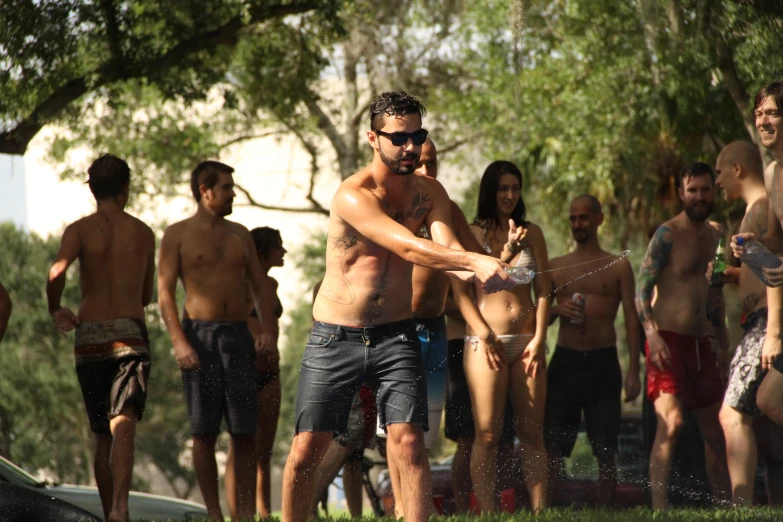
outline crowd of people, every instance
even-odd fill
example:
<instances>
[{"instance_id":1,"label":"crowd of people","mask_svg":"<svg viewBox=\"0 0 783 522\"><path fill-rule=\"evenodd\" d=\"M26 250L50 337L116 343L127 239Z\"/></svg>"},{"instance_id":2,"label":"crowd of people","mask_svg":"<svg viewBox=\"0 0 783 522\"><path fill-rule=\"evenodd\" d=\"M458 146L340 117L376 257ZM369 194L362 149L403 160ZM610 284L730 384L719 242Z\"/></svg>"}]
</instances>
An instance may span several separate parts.
<instances>
[{"instance_id":1,"label":"crowd of people","mask_svg":"<svg viewBox=\"0 0 783 522\"><path fill-rule=\"evenodd\" d=\"M300 369L293 443L284 469L282 509L284 522L305 522L341 466L354 515L362 511L356 458L367 447L377 426L385 432L387 458L397 515L419 522L434 512L428 454L445 413L445 435L457 443L452 476L457 510L467 511L472 490L483 513L498 509L498 468L518 451L532 510L545 510L564 475L563 459L571 455L582 418L599 468L598 503L612 506L617 482L616 460L622 401L631 402L641 393L640 362L642 345L646 362L646 395L654 406L657 423L649 470L653 509L665 509L673 454L686 409L692 411L701 431L714 498L740 504L752 503L754 473L759 455L766 460L768 501L783 504L783 360L780 356L783 267L754 271L744 263L714 278L712 262L724 231L710 219L718 186L728 200L742 199L748 209L730 246L738 259L754 239L783 255L783 138L783 82L774 82L757 94L755 112L761 142L776 159L764 172L758 147L735 141L722 148L714 169L703 163L689 164L678 176L678 191L684 210L654 230L636 282L630 262L601 248L598 231L604 219L600 201L590 194L573 198L567 211L575 248L564 256L549 259L544 230L527 216L519 167L508 161L491 162L481 178L475 219L470 223L437 180L437 150L421 123L426 110L417 99L403 92L382 93L370 106L371 164L343 182L331 201L324 278L313 292L313 321ZM193 440L193 465L210 518L222 521L215 447L224 417L231 440L225 480L229 512L234 520L270 515L270 462L281 398L277 341L282 307L269 269L283 264L286 252L279 231L266 227L250 230L225 218L233 212L233 168L217 161L203 161L190 175L196 214L165 229L157 262L158 302L181 373ZM133 470L135 429L144 412L151 361L144 309L152 300L156 274L156 242L151 228L125 211L131 171L124 160L106 153L89 166L89 186L97 202L96 212L67 226L49 276L47 292L51 317L61 334L74 330L76 370L95 441L95 475L107 522L128 521L128 496ZM744 333L730 364L723 284L738 284ZM78 258L82 301L76 313L60 305L67 268ZM624 378L619 361L615 318L622 307L629 364ZM11 300L0 286L0 339L11 314ZM547 328L558 322L557 342L547 368ZM181 317L175 297L178 280L186 289ZM533 273L532 281L514 273Z\"/></svg>"}]
</instances>

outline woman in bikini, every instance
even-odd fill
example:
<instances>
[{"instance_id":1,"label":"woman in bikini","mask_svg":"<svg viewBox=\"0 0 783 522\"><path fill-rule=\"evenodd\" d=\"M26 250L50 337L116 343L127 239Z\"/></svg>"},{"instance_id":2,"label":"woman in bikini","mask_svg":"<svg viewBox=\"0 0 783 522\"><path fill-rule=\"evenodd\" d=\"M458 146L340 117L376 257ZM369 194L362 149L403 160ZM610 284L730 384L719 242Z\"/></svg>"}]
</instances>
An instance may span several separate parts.
<instances>
[{"instance_id":1,"label":"woman in bikini","mask_svg":"<svg viewBox=\"0 0 783 522\"><path fill-rule=\"evenodd\" d=\"M522 174L512 162L496 161L487 167L480 184L477 217L471 228L487 253L497 257L513 266L523 266L537 272L531 284L519 285L513 289L488 295L482 292L479 285L454 284L455 297L468 326L463 360L475 419L475 438L471 460L471 475L480 510L492 512L496 510L497 447L501 432L506 401L511 400L515 421L515 431L520 440L523 472L533 510L545 508L548 475L543 433L546 387L546 338L551 280L545 272L548 266L547 247L540 227L525 220L525 205L520 194ZM471 290L475 293L475 304L470 294Z\"/></svg>"},{"instance_id":2,"label":"woman in bikini","mask_svg":"<svg viewBox=\"0 0 783 522\"><path fill-rule=\"evenodd\" d=\"M262 519L271 516L271 474L270 465L280 409L281 395L281 385L279 375L279 353L276 347L273 351L259 353L256 361L258 406L258 416L256 438L257 471L256 482L256 510ZM283 267L285 251L279 230L268 227L261 227L251 230L251 235L255 244L259 261L263 270L267 274L272 267ZM233 445L229 445L225 476L226 495L232 520L236 518L236 490L234 475L234 456ZM247 321L250 332L255 339L262 333L261 324L257 316L251 293L248 288L247 296L249 317ZM269 297L277 300L276 314L279 321L282 314L282 306L276 292L278 282L274 282L275 295Z\"/></svg>"}]
</instances>

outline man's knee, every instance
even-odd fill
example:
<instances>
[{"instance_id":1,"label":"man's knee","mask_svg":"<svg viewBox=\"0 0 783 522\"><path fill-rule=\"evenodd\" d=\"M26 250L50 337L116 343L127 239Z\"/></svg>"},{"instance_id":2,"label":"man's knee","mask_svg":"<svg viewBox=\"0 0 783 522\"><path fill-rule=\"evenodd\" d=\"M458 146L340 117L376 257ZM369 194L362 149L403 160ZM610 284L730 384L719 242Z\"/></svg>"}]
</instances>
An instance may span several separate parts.
<instances>
[{"instance_id":1,"label":"man's knee","mask_svg":"<svg viewBox=\"0 0 783 522\"><path fill-rule=\"evenodd\" d=\"M673 408L658 414L658 432L663 435L668 442L673 442L677 440L683 428L684 422L682 411L677 408Z\"/></svg>"},{"instance_id":2,"label":"man's knee","mask_svg":"<svg viewBox=\"0 0 783 522\"><path fill-rule=\"evenodd\" d=\"M321 459L324 455L332 438L332 433L312 432L299 432L294 438L291 449L289 454L288 461L295 469L311 467Z\"/></svg>"},{"instance_id":3,"label":"man's knee","mask_svg":"<svg viewBox=\"0 0 783 522\"><path fill-rule=\"evenodd\" d=\"M725 403L724 402L719 411L719 423L724 431L732 429L746 423L745 417L742 413Z\"/></svg>"},{"instance_id":4,"label":"man's knee","mask_svg":"<svg viewBox=\"0 0 783 522\"><path fill-rule=\"evenodd\" d=\"M426 454L423 431L419 426L406 423L392 424L388 426L388 437L392 443L398 459L402 462L416 464L426 459Z\"/></svg>"}]
</instances>

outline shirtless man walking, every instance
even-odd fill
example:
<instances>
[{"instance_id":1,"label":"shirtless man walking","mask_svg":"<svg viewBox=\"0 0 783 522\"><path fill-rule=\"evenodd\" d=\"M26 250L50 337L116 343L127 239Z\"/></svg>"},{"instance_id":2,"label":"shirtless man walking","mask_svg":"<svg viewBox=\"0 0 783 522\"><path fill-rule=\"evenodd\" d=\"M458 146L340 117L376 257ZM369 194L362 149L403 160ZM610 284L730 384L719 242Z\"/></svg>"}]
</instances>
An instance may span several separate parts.
<instances>
[{"instance_id":1,"label":"shirtless man walking","mask_svg":"<svg viewBox=\"0 0 783 522\"><path fill-rule=\"evenodd\" d=\"M599 505L613 506L617 479L615 459L621 422L621 394L623 382L616 345L617 337L614 324L618 309L622 304L630 365L625 380L626 403L632 401L640 394L639 363L640 329L634 303L635 284L633 270L628 259L622 259L594 275L569 282L610 262L613 253L602 250L598 240L598 227L604 222L600 201L590 195L583 195L572 200L569 210L570 227L576 243L576 251L550 261L558 303L550 309L552 320L560 318L557 346L549 365L545 429L545 438L550 465L550 499L564 471L563 458L570 456L576 441L583 411L586 428L599 469L597 493ZM583 306L578 305L571 297L577 293L581 294Z\"/></svg>"},{"instance_id":2,"label":"shirtless man walking","mask_svg":"<svg viewBox=\"0 0 783 522\"><path fill-rule=\"evenodd\" d=\"M135 428L145 408L150 362L149 341L144 320L144 307L150 303L153 291L155 239L150 227L124 211L129 195L130 169L125 161L107 154L94 161L88 170L88 184L97 202L97 211L67 226L63 233L60 249L50 270L46 289L49 311L57 328L63 335L75 328L75 349L76 369L95 442L94 471L106 521L116 522L129 520L128 497L133 473ZM77 258L80 269L81 304L77 315L60 305L68 268Z\"/></svg>"},{"instance_id":3,"label":"shirtless man walking","mask_svg":"<svg viewBox=\"0 0 783 522\"><path fill-rule=\"evenodd\" d=\"M739 273L739 301L741 309L741 320L744 333L731 362L728 385L720 413L720 420L726 440L728 468L732 487L732 500L735 505L749 505L753 503L754 478L757 465L758 455L754 421L762 421L761 413L756 405L756 393L766 372L762 367L762 347L766 336L767 320L766 286L751 270L748 265L742 264ZM745 215L740 226L740 233L752 233L756 237L764 236L768 226L768 202L763 175L763 168L758 149L749 142L735 141L726 146L719 155L716 164L716 184L722 188L727 202L741 198L746 204ZM781 495L783 466L772 457L767 449L765 463L769 504L779 504L783 499ZM765 426L763 439L780 436L780 432L771 426ZM707 276L712 277L711 266Z\"/></svg>"},{"instance_id":4,"label":"shirtless man walking","mask_svg":"<svg viewBox=\"0 0 783 522\"><path fill-rule=\"evenodd\" d=\"M682 170L678 182L678 192L685 209L657 229L649 245L641 266L636 296L636 307L646 335L647 397L654 406L657 419L657 429L650 459L650 477L653 509L668 508L668 486L674 448L682 426L684 408L692 410L704 440L708 475L716 498L723 498L728 491L724 438L718 419L718 413L723 395L723 377L727 361L728 337L725 325L725 307L721 287L710 287L704 276L716 250L720 232L711 226L707 220L712 211L714 198L713 172L707 164L695 163ZM709 338L710 334L715 336L719 346L716 354ZM653 305L653 290L657 288L657 296Z\"/></svg>"},{"instance_id":5,"label":"shirtless man walking","mask_svg":"<svg viewBox=\"0 0 783 522\"><path fill-rule=\"evenodd\" d=\"M197 479L211 520L223 520L218 494L218 472L214 453L222 419L225 414L235 451L235 471L238 519L252 519L255 513L255 436L257 419L257 374L255 367L257 351L272 349L277 342L277 322L275 312L274 283L262 270L251 235L244 226L225 219L232 212L233 190L233 167L214 161L204 161L191 174L191 189L199 207L193 216L168 227L162 240L159 264L158 290L161 313L172 340L175 356L181 370L193 438L193 461ZM236 297L245 295L247 280L250 284L263 332L255 343L247 325L247 301ZM179 320L176 302L177 279L182 280L186 292L183 321Z\"/></svg>"},{"instance_id":6,"label":"shirtless man walking","mask_svg":"<svg viewBox=\"0 0 783 522\"><path fill-rule=\"evenodd\" d=\"M327 245L327 266L324 280L315 301L313 315L315 319L302 362L297 396L295 438L286 464L283 487L283 522L305 522L309 504L300 500L312 498L315 471L334 433L344 432L352 399L364 380L376 391L381 428L388 430L387 451L398 467L406 520L418 522L428 519L431 493L429 466L423 444L423 431L427 429L426 385L420 345L412 315L412 264L456 272L455 276L468 280L472 275L491 292L513 285L500 260L456 249L461 248L452 231L449 198L442 186L430 177L413 175L427 134L422 127L423 107L418 100L400 91L380 95L370 106L371 128L366 135L374 153L372 163L343 182L332 200ZM424 225L433 241L415 237Z\"/></svg>"}]
</instances>

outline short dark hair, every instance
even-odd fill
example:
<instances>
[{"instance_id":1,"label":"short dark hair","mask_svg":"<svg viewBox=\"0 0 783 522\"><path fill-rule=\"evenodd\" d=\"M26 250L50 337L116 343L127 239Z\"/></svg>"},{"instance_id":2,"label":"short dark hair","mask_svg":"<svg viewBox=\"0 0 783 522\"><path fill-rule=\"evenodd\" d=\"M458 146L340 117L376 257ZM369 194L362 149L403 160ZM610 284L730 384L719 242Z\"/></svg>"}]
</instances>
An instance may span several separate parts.
<instances>
[{"instance_id":1,"label":"short dark hair","mask_svg":"<svg viewBox=\"0 0 783 522\"><path fill-rule=\"evenodd\" d=\"M511 174L519 180L521 190L522 184L522 174L518 167L510 161L498 160L491 163L485 170L480 183L477 212L475 223L500 225L500 220L497 207L497 194L500 178L504 174ZM526 225L526 207L520 191L520 199L511 214L516 226Z\"/></svg>"},{"instance_id":2,"label":"short dark hair","mask_svg":"<svg viewBox=\"0 0 783 522\"><path fill-rule=\"evenodd\" d=\"M88 169L88 184L90 189L96 200L111 199L121 194L130 181L130 169L127 163L123 160L111 154L103 154L92 163Z\"/></svg>"},{"instance_id":3,"label":"short dark hair","mask_svg":"<svg viewBox=\"0 0 783 522\"><path fill-rule=\"evenodd\" d=\"M602 207L600 202L595 196L588 194L583 194L573 198L572 202L579 200L586 200L589 204L594 215L600 214L602 211Z\"/></svg>"},{"instance_id":4,"label":"short dark hair","mask_svg":"<svg viewBox=\"0 0 783 522\"><path fill-rule=\"evenodd\" d=\"M261 253L266 258L273 247L280 246L282 245L282 238L279 230L265 226L252 229L250 233L255 245L257 251Z\"/></svg>"},{"instance_id":5,"label":"short dark hair","mask_svg":"<svg viewBox=\"0 0 783 522\"><path fill-rule=\"evenodd\" d=\"M684 181L688 179L707 175L714 183L714 173L711 167L705 163L695 162L684 167L680 172L678 178L678 188L682 188L684 185Z\"/></svg>"},{"instance_id":6,"label":"short dark hair","mask_svg":"<svg viewBox=\"0 0 783 522\"><path fill-rule=\"evenodd\" d=\"M773 81L762 88L755 97L755 104L754 109L758 109L765 100L770 97L774 100L777 106L778 110L783 111L783 81Z\"/></svg>"},{"instance_id":7,"label":"short dark hair","mask_svg":"<svg viewBox=\"0 0 783 522\"><path fill-rule=\"evenodd\" d=\"M190 181L192 192L197 203L201 198L201 194L199 189L201 185L205 185L209 190L217 184L220 173L233 174L234 168L220 162L210 160L201 162L192 172Z\"/></svg>"},{"instance_id":8,"label":"short dark hair","mask_svg":"<svg viewBox=\"0 0 783 522\"><path fill-rule=\"evenodd\" d=\"M397 92L385 92L373 100L370 106L370 117L371 129L373 131L382 129L385 116L400 116L417 113L422 118L426 113L426 109L419 100L403 91Z\"/></svg>"}]
</instances>

